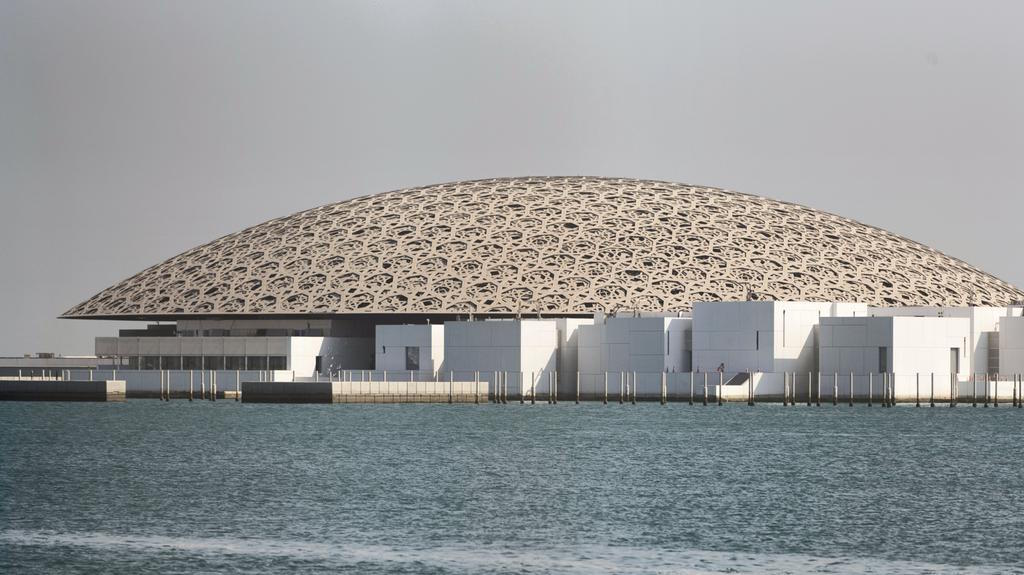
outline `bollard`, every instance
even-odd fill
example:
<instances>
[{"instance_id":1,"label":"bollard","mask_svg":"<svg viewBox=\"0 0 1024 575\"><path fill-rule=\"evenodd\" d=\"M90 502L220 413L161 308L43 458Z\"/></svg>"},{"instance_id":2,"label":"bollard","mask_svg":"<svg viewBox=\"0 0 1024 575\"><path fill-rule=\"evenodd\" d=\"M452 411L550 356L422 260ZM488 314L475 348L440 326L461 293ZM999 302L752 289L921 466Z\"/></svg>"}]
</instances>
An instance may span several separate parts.
<instances>
[{"instance_id":1,"label":"bollard","mask_svg":"<svg viewBox=\"0 0 1024 575\"><path fill-rule=\"evenodd\" d=\"M821 373L820 370L817 374L816 384L817 392L817 397L816 406L819 407L821 406Z\"/></svg>"},{"instance_id":2,"label":"bollard","mask_svg":"<svg viewBox=\"0 0 1024 575\"><path fill-rule=\"evenodd\" d=\"M970 378L972 389L972 407L977 407L977 403L976 374L972 373L970 376Z\"/></svg>"},{"instance_id":3,"label":"bollard","mask_svg":"<svg viewBox=\"0 0 1024 575\"><path fill-rule=\"evenodd\" d=\"M577 369L576 376L576 396L575 403L578 404L580 403L580 374L578 370Z\"/></svg>"},{"instance_id":4,"label":"bollard","mask_svg":"<svg viewBox=\"0 0 1024 575\"><path fill-rule=\"evenodd\" d=\"M205 370L200 371L201 379L201 390L200 399L205 401L206 397L206 393L205 376L206 373Z\"/></svg>"},{"instance_id":5,"label":"bollard","mask_svg":"<svg viewBox=\"0 0 1024 575\"><path fill-rule=\"evenodd\" d=\"M705 370L703 377L703 406L708 406L708 374Z\"/></svg>"},{"instance_id":6,"label":"bollard","mask_svg":"<svg viewBox=\"0 0 1024 575\"><path fill-rule=\"evenodd\" d=\"M997 373L993 383L994 388L993 389L993 408L998 407L998 398L999 394L998 393L999 377Z\"/></svg>"},{"instance_id":7,"label":"bollard","mask_svg":"<svg viewBox=\"0 0 1024 575\"><path fill-rule=\"evenodd\" d=\"M929 398L930 407L935 408L934 384L935 376L934 372L931 372L930 379L930 400Z\"/></svg>"},{"instance_id":8,"label":"bollard","mask_svg":"<svg viewBox=\"0 0 1024 575\"><path fill-rule=\"evenodd\" d=\"M189 372L189 396L188 398L190 402L193 401L194 389L194 379L193 372L191 369Z\"/></svg>"},{"instance_id":9,"label":"bollard","mask_svg":"<svg viewBox=\"0 0 1024 575\"><path fill-rule=\"evenodd\" d=\"M606 405L608 404L608 373L606 370L604 373L604 389L603 404Z\"/></svg>"},{"instance_id":10,"label":"bollard","mask_svg":"<svg viewBox=\"0 0 1024 575\"><path fill-rule=\"evenodd\" d=\"M449 371L449 386L448 403L451 404L453 403L454 373L453 371Z\"/></svg>"},{"instance_id":11,"label":"bollard","mask_svg":"<svg viewBox=\"0 0 1024 575\"><path fill-rule=\"evenodd\" d=\"M916 374L916 378L915 407L920 407L920 374L918 371Z\"/></svg>"},{"instance_id":12,"label":"bollard","mask_svg":"<svg viewBox=\"0 0 1024 575\"><path fill-rule=\"evenodd\" d=\"M625 373L620 371L620 391L618 397L618 401L620 405L624 403L624 399L625 379Z\"/></svg>"},{"instance_id":13,"label":"bollard","mask_svg":"<svg viewBox=\"0 0 1024 575\"><path fill-rule=\"evenodd\" d=\"M984 407L987 408L989 407L989 391L990 385L988 372L987 371L982 374L983 376L983 397Z\"/></svg>"},{"instance_id":14,"label":"bollard","mask_svg":"<svg viewBox=\"0 0 1024 575\"><path fill-rule=\"evenodd\" d=\"M475 371L474 378L474 388L475 404L480 404L479 397L479 386L480 380L479 375L479 371Z\"/></svg>"},{"instance_id":15,"label":"bollard","mask_svg":"<svg viewBox=\"0 0 1024 575\"><path fill-rule=\"evenodd\" d=\"M635 405L637 397L637 374L634 370L632 380L632 394L631 396L632 400L632 404Z\"/></svg>"},{"instance_id":16,"label":"bollard","mask_svg":"<svg viewBox=\"0 0 1024 575\"><path fill-rule=\"evenodd\" d=\"M838 402L838 372L834 372L834 384L833 389L832 400L833 406L836 406Z\"/></svg>"},{"instance_id":17,"label":"bollard","mask_svg":"<svg viewBox=\"0 0 1024 575\"><path fill-rule=\"evenodd\" d=\"M537 375L535 372L531 372L531 405L535 405L536 393L536 381Z\"/></svg>"},{"instance_id":18,"label":"bollard","mask_svg":"<svg viewBox=\"0 0 1024 575\"><path fill-rule=\"evenodd\" d=\"M553 399L553 403L556 404L558 403L558 375L557 371L552 371L552 381Z\"/></svg>"},{"instance_id":19,"label":"bollard","mask_svg":"<svg viewBox=\"0 0 1024 575\"><path fill-rule=\"evenodd\" d=\"M784 371L783 374L784 377L783 382L783 407L788 406L788 381L789 373Z\"/></svg>"},{"instance_id":20,"label":"bollard","mask_svg":"<svg viewBox=\"0 0 1024 575\"><path fill-rule=\"evenodd\" d=\"M849 407L854 407L854 374L851 370L850 378L849 393Z\"/></svg>"},{"instance_id":21,"label":"bollard","mask_svg":"<svg viewBox=\"0 0 1024 575\"><path fill-rule=\"evenodd\" d=\"M955 382L956 374L952 373L950 375L950 400L949 407L951 408L955 407L956 393L956 386Z\"/></svg>"}]
</instances>

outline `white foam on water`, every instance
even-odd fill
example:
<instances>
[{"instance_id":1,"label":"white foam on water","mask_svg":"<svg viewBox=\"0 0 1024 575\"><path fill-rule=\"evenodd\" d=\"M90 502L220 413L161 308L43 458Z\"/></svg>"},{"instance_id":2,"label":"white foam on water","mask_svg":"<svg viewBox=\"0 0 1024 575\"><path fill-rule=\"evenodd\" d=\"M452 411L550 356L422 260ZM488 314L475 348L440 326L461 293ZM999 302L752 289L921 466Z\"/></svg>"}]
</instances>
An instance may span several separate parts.
<instances>
[{"instance_id":1,"label":"white foam on water","mask_svg":"<svg viewBox=\"0 0 1024 575\"><path fill-rule=\"evenodd\" d=\"M324 562L327 566L365 564L383 566L412 564L455 571L503 571L574 574L612 573L654 573L664 575L702 575L726 573L789 574L841 574L866 575L955 574L982 575L1002 573L1024 573L1023 568L1003 565L981 566L958 566L909 561L846 557L822 557L800 554L769 554L648 548L629 546L584 546L523 550L504 546L442 545L404 547L353 543L330 543L269 539L245 539L221 537L190 537L130 534L122 536L99 532L68 532L0 530L0 546L77 547L121 553L148 554L178 553L203 556L207 558L228 557L274 558Z\"/></svg>"}]
</instances>

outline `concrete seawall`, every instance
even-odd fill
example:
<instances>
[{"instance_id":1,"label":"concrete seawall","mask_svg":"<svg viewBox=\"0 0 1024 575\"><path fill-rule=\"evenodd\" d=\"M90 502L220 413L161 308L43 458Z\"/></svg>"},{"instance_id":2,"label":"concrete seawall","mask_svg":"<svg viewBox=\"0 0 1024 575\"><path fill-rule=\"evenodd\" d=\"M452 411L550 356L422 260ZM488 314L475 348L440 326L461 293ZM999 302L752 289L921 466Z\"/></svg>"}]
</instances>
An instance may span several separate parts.
<instances>
[{"instance_id":1,"label":"concrete seawall","mask_svg":"<svg viewBox=\"0 0 1024 575\"><path fill-rule=\"evenodd\" d=\"M486 403L488 399L486 385L474 382L354 382L242 382L241 401L249 403L454 403Z\"/></svg>"},{"instance_id":2,"label":"concrete seawall","mask_svg":"<svg viewBox=\"0 0 1024 575\"><path fill-rule=\"evenodd\" d=\"M0 400L9 401L124 401L126 394L125 382L118 380L94 381L32 380L1 380L0 385Z\"/></svg>"}]
</instances>

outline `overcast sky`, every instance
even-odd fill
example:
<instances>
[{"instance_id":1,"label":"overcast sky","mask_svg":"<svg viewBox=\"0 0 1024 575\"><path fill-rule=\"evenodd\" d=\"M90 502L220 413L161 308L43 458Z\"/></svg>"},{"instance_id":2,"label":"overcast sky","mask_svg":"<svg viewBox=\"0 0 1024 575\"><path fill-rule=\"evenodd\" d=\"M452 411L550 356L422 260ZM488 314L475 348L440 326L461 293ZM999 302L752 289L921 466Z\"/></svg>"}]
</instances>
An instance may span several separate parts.
<instances>
[{"instance_id":1,"label":"overcast sky","mask_svg":"<svg viewBox=\"0 0 1024 575\"><path fill-rule=\"evenodd\" d=\"M271 218L363 194L455 180L518 175L594 175L648 178L721 187L806 204L892 230L967 261L1018 286L1024 285L1024 231L1024 2L555 2L492 2L0 1L0 355L34 352L93 353L92 336L116 334L116 322L55 319L60 313L111 284L196 245Z\"/></svg>"}]
</instances>

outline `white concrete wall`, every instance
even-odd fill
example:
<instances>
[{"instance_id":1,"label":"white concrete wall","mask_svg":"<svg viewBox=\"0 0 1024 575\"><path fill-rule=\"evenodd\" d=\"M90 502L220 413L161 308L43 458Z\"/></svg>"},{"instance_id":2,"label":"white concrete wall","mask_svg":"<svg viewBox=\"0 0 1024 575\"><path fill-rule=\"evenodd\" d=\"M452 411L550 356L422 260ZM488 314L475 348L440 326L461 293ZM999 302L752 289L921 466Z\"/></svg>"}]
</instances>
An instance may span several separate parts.
<instances>
[{"instance_id":1,"label":"white concrete wall","mask_svg":"<svg viewBox=\"0 0 1024 575\"><path fill-rule=\"evenodd\" d=\"M558 352L557 361L559 394L563 397L574 397L578 368L580 332L581 327L594 325L594 320L587 318L562 318L555 320L558 331Z\"/></svg>"},{"instance_id":2,"label":"white concrete wall","mask_svg":"<svg viewBox=\"0 0 1024 575\"><path fill-rule=\"evenodd\" d=\"M660 396L662 372L677 373L690 371L690 351L687 344L692 322L690 318L650 316L646 317L606 317L603 323L581 327L578 351L578 361L581 389L584 394L596 393L604 387L604 373L609 373L609 386L614 396L622 386L623 372L630 380L630 387L636 385L636 396ZM637 379L633 383L633 373Z\"/></svg>"},{"instance_id":3,"label":"white concrete wall","mask_svg":"<svg viewBox=\"0 0 1024 575\"><path fill-rule=\"evenodd\" d=\"M879 372L879 348L885 347L887 372L895 374L896 392L903 397L913 396L920 373L922 385L930 386L931 374L935 373L936 389L948 396L950 376L950 348L960 348L960 371L954 375L959 385L967 379L969 372L963 342L970 337L971 321L965 317L889 317L856 317L822 318L819 330L819 365L823 380L823 395L830 397L834 386L835 373L839 373L839 393L841 398L848 396L852 372L854 394L859 397L864 397L871 388L876 398L880 397L883 376Z\"/></svg>"},{"instance_id":4,"label":"white concrete wall","mask_svg":"<svg viewBox=\"0 0 1024 575\"><path fill-rule=\"evenodd\" d=\"M444 358L444 325L419 324L417 325L380 325L376 326L375 357L375 371L406 371L406 347L419 347L419 372L433 373L442 366Z\"/></svg>"},{"instance_id":5,"label":"white concrete wall","mask_svg":"<svg viewBox=\"0 0 1024 575\"><path fill-rule=\"evenodd\" d=\"M794 372L803 373L817 370L817 329L820 319L837 315L865 315L867 308L863 304L844 303L795 302L699 302L694 305L693 320L693 369L700 371L715 371L723 364L726 372L749 371L772 373ZM767 379L762 385L770 385ZM781 392L781 378L778 386Z\"/></svg>"},{"instance_id":6,"label":"white concrete wall","mask_svg":"<svg viewBox=\"0 0 1024 575\"><path fill-rule=\"evenodd\" d=\"M444 346L445 354L442 372L446 375L453 372L456 380L472 380L475 372L479 371L481 380L493 386L493 375L495 371L508 372L508 391L510 395L518 394L521 389L527 393L532 389L531 374L539 383L537 389L539 394L547 394L549 373L556 373L558 342L559 338L557 324L554 320L489 320L466 322L445 322L444 327Z\"/></svg>"},{"instance_id":7,"label":"white concrete wall","mask_svg":"<svg viewBox=\"0 0 1024 575\"><path fill-rule=\"evenodd\" d=\"M1024 374L1024 317L1001 317L999 324L1000 339L999 366L999 372L1010 377L1016 374Z\"/></svg>"},{"instance_id":8,"label":"white concrete wall","mask_svg":"<svg viewBox=\"0 0 1024 575\"><path fill-rule=\"evenodd\" d=\"M987 332L998 331L999 319L1013 313L1011 308L999 307L956 307L915 306L911 307L868 307L868 314L880 317L928 317L967 318L970 322L969 332L959 347L967 350L962 362L962 373L983 373L987 371L989 349Z\"/></svg>"}]
</instances>

